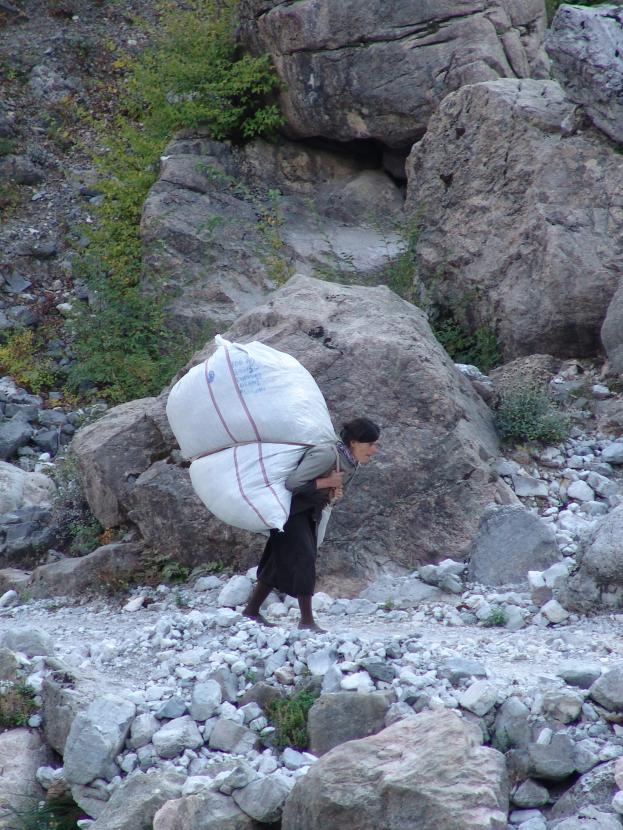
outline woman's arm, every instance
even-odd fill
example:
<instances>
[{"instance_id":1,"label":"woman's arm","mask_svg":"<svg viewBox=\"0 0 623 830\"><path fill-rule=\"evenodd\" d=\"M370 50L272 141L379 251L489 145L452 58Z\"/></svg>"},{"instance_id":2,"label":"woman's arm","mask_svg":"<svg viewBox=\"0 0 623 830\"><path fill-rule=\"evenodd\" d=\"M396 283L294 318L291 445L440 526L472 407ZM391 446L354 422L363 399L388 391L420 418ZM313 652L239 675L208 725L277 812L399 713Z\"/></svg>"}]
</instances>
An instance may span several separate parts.
<instances>
[{"instance_id":1,"label":"woman's arm","mask_svg":"<svg viewBox=\"0 0 623 830\"><path fill-rule=\"evenodd\" d=\"M334 444L312 446L303 456L299 464L286 480L285 487L292 492L301 492L302 488L313 490L318 489L330 488L338 486L338 482L332 483L336 475L340 477L341 483L341 473L331 473L336 464L336 456Z\"/></svg>"}]
</instances>

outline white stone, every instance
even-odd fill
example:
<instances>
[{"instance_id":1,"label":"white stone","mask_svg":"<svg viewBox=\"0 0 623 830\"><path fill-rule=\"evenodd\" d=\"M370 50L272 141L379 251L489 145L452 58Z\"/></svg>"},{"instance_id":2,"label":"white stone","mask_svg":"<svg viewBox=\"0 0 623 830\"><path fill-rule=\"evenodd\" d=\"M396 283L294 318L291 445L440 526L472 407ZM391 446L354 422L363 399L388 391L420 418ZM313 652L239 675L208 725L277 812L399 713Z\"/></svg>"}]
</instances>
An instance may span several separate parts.
<instances>
[{"instance_id":1,"label":"white stone","mask_svg":"<svg viewBox=\"0 0 623 830\"><path fill-rule=\"evenodd\" d=\"M220 706L222 701L222 691L220 685L214 680L207 680L207 681L196 683L193 689L190 708L190 715L197 721L204 721L211 717L217 710Z\"/></svg>"},{"instance_id":2,"label":"white stone","mask_svg":"<svg viewBox=\"0 0 623 830\"><path fill-rule=\"evenodd\" d=\"M565 620L569 617L569 613L557 600L553 599L544 604L540 610L540 611L551 623L559 623Z\"/></svg>"},{"instance_id":3,"label":"white stone","mask_svg":"<svg viewBox=\"0 0 623 830\"><path fill-rule=\"evenodd\" d=\"M594 500L594 492L590 486L585 482L580 480L572 483L567 489L567 496L581 502L586 502Z\"/></svg>"},{"instance_id":4,"label":"white stone","mask_svg":"<svg viewBox=\"0 0 623 830\"><path fill-rule=\"evenodd\" d=\"M341 688L346 691L369 692L373 691L375 687L373 682L369 675L366 671L361 671L343 677L340 684Z\"/></svg>"},{"instance_id":5,"label":"white stone","mask_svg":"<svg viewBox=\"0 0 623 830\"><path fill-rule=\"evenodd\" d=\"M217 602L219 606L233 608L242 605L246 603L253 589L253 583L249 578L243 575L235 575L229 580L221 590L218 596Z\"/></svg>"},{"instance_id":6,"label":"white stone","mask_svg":"<svg viewBox=\"0 0 623 830\"><path fill-rule=\"evenodd\" d=\"M131 612L135 612L139 610L143 607L146 597L142 595L129 600L123 607L123 611Z\"/></svg>"},{"instance_id":7,"label":"white stone","mask_svg":"<svg viewBox=\"0 0 623 830\"><path fill-rule=\"evenodd\" d=\"M602 450L601 459L606 462L615 465L619 465L623 464L623 442L614 442L609 444Z\"/></svg>"},{"instance_id":8,"label":"white stone","mask_svg":"<svg viewBox=\"0 0 623 830\"><path fill-rule=\"evenodd\" d=\"M459 702L461 706L479 716L485 715L495 704L497 700L497 690L489 683L483 680L472 683L459 697Z\"/></svg>"}]
</instances>

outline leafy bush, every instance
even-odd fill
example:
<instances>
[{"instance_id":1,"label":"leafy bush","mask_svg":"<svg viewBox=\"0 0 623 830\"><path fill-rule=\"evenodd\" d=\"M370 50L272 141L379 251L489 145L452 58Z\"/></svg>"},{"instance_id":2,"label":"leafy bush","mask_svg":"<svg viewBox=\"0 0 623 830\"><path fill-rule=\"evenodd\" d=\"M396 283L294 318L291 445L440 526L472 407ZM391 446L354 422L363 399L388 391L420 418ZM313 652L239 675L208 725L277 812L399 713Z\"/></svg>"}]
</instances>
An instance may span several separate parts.
<instances>
[{"instance_id":1,"label":"leafy bush","mask_svg":"<svg viewBox=\"0 0 623 830\"><path fill-rule=\"evenodd\" d=\"M494 606L488 616L483 621L483 625L486 627L504 627L508 618L505 610L499 606Z\"/></svg>"},{"instance_id":2,"label":"leafy bush","mask_svg":"<svg viewBox=\"0 0 623 830\"><path fill-rule=\"evenodd\" d=\"M501 363L501 350L496 336L491 330L483 326L477 328L472 334L464 324L452 316L448 316L443 319L431 322L434 335L455 362L476 365L485 375L493 368Z\"/></svg>"},{"instance_id":3,"label":"leafy bush","mask_svg":"<svg viewBox=\"0 0 623 830\"><path fill-rule=\"evenodd\" d=\"M266 710L269 721L276 730L273 739L273 745L281 749L289 746L303 751L309 746L309 738L307 730L307 716L317 696L308 691L301 691L289 697L272 701L267 705Z\"/></svg>"},{"instance_id":4,"label":"leafy bush","mask_svg":"<svg viewBox=\"0 0 623 830\"><path fill-rule=\"evenodd\" d=\"M143 202L158 173L160 156L175 130L204 127L214 139L239 141L273 133L282 121L277 106L269 100L279 83L267 57L252 57L239 53L235 38L235 0L190 0L183 9L166 7L152 36L152 45L134 59L122 58L115 63L126 71L126 80L116 92L119 102L117 115L98 133L104 152L94 154L94 162L102 177L98 185L105 198L97 213L97 223L89 229L90 249L78 265L78 275L87 281L95 300L92 306L78 308L72 323L77 361L70 371L70 383L77 390L93 383L113 403L158 392L193 348L188 339L169 330L165 324L164 297L157 285L151 297L142 296L139 286L142 266L139 226Z\"/></svg>"},{"instance_id":5,"label":"leafy bush","mask_svg":"<svg viewBox=\"0 0 623 830\"><path fill-rule=\"evenodd\" d=\"M45 802L37 802L28 807L18 809L7 807L0 813L0 817L10 819L11 825L16 830L76 830L78 819L82 818L84 814L69 795L53 797Z\"/></svg>"},{"instance_id":6,"label":"leafy bush","mask_svg":"<svg viewBox=\"0 0 623 830\"><path fill-rule=\"evenodd\" d=\"M56 464L52 470L52 476L57 486L54 501L54 523L57 528L58 544L64 549L68 549L71 555L78 556L88 553L104 543L101 526L91 511L85 495L82 482L75 457L70 453Z\"/></svg>"},{"instance_id":7,"label":"leafy bush","mask_svg":"<svg viewBox=\"0 0 623 830\"><path fill-rule=\"evenodd\" d=\"M34 393L38 393L42 388L53 385L55 377L50 360L41 353L42 347L37 341L34 332L29 329L15 331L8 335L7 339L0 347L0 374L8 374L20 385L24 386Z\"/></svg>"},{"instance_id":8,"label":"leafy bush","mask_svg":"<svg viewBox=\"0 0 623 830\"><path fill-rule=\"evenodd\" d=\"M34 692L22 683L11 684L0 686L0 728L9 728L25 726L35 709L34 696Z\"/></svg>"},{"instance_id":9,"label":"leafy bush","mask_svg":"<svg viewBox=\"0 0 623 830\"><path fill-rule=\"evenodd\" d=\"M515 443L526 441L541 441L547 443L557 443L565 438L569 429L569 422L553 406L546 393L532 386L512 388L502 392L495 419L497 428L503 440Z\"/></svg>"}]
</instances>

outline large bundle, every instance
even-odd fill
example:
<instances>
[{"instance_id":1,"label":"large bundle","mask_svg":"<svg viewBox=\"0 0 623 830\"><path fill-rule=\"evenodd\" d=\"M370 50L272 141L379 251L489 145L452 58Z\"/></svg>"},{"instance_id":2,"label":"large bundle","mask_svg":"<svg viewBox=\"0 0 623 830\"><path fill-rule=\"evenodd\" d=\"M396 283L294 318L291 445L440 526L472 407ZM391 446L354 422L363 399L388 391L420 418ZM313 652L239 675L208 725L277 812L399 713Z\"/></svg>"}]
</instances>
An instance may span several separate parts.
<instances>
[{"instance_id":1,"label":"large bundle","mask_svg":"<svg viewBox=\"0 0 623 830\"><path fill-rule=\"evenodd\" d=\"M324 397L309 372L294 358L258 342L235 344L216 336L217 350L208 360L192 369L177 382L170 392L166 411L171 427L186 458L193 459L190 470L191 480L198 495L212 513L227 523L252 531L265 531L271 528L282 529L289 513L291 496L285 487L285 480L296 466L308 446L336 440Z\"/></svg>"}]
</instances>

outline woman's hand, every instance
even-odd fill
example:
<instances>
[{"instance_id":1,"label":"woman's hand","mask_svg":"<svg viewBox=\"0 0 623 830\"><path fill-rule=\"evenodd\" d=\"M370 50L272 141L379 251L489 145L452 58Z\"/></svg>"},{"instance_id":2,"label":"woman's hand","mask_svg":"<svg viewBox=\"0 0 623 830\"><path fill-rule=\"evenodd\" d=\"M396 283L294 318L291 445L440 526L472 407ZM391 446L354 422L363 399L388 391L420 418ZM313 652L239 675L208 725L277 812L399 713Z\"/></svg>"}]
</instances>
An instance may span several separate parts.
<instances>
[{"instance_id":1,"label":"woman's hand","mask_svg":"<svg viewBox=\"0 0 623 830\"><path fill-rule=\"evenodd\" d=\"M325 477L318 478L315 480L317 489L330 489L334 490L339 488L341 490L343 487L343 479L344 473L335 470Z\"/></svg>"},{"instance_id":2,"label":"woman's hand","mask_svg":"<svg viewBox=\"0 0 623 830\"><path fill-rule=\"evenodd\" d=\"M339 487L333 488L331 496L331 501L334 502L339 501L343 496L343 488L341 484Z\"/></svg>"}]
</instances>

